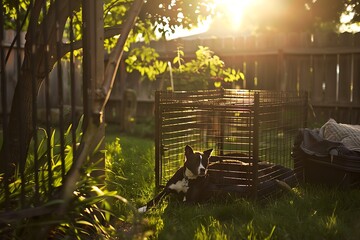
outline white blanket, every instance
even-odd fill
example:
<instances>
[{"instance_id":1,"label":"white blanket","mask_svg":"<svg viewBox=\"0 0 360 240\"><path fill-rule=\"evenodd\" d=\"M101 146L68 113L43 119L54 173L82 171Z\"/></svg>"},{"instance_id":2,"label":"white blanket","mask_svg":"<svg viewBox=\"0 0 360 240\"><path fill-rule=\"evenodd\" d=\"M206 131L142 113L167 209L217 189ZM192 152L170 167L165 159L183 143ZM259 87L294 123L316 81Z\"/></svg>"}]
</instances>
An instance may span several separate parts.
<instances>
[{"instance_id":1,"label":"white blanket","mask_svg":"<svg viewBox=\"0 0 360 240\"><path fill-rule=\"evenodd\" d=\"M324 124L320 129L320 136L327 140L336 142L340 142L344 144L344 146L350 150L355 151L360 151L360 125L353 125L337 123L334 119L329 119L329 121Z\"/></svg>"}]
</instances>

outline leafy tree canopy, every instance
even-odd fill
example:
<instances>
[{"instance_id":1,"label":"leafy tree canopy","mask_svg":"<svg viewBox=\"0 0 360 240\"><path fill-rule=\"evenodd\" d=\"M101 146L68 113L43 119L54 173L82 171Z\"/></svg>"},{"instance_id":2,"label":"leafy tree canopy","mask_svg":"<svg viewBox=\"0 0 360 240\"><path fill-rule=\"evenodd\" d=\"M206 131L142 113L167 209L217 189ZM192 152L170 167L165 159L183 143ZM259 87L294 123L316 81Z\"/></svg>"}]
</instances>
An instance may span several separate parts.
<instances>
[{"instance_id":1,"label":"leafy tree canopy","mask_svg":"<svg viewBox=\"0 0 360 240\"><path fill-rule=\"evenodd\" d=\"M14 93L10 111L8 139L2 146L0 153L0 169L7 169L7 176L12 176L15 172L15 166L26 163L25 158L33 131L33 91L39 91L40 87L57 62L73 50L82 49L82 3L86 4L90 1L74 0L2 0L1 19L6 29L13 29L27 31L25 38L24 53L22 63ZM213 9L211 5L214 0L200 0L196 1L184 0L104 0L103 8L104 32L105 46L109 51L108 63L105 67L103 81L100 86L101 94L95 94L99 97L94 101L92 112L98 112L100 117L109 98L120 60L126 47L125 43L129 44L139 38L149 41L154 35L155 27L162 33L170 32L178 27L189 28L197 25L198 21L212 14ZM84 140L81 144L89 147L93 140L93 136L98 129L94 121L86 121L86 128L93 130L84 135ZM21 137L26 146L22 154L18 151ZM84 147L78 157L82 162L86 157L86 148ZM8 155L14 156L11 159L7 158ZM89 3L83 7L90 7ZM71 185L71 180L66 184ZM100 123L103 119L97 119ZM77 169L72 172L77 173Z\"/></svg>"},{"instance_id":2,"label":"leafy tree canopy","mask_svg":"<svg viewBox=\"0 0 360 240\"><path fill-rule=\"evenodd\" d=\"M151 80L155 80L159 75L161 79L169 82L173 81L173 84L176 90L199 90L217 87L221 87L224 82L232 82L244 79L244 75L238 70L226 67L224 62L212 51L208 47L200 46L195 53L195 58L187 61L184 58L184 53L181 48L178 48L176 57L172 61L167 63L159 59L159 55L153 49L143 45L141 48L135 48L130 51L130 55L126 60L128 72L137 71L145 78ZM213 81L213 86L209 85Z\"/></svg>"},{"instance_id":3,"label":"leafy tree canopy","mask_svg":"<svg viewBox=\"0 0 360 240\"><path fill-rule=\"evenodd\" d=\"M155 29L164 35L169 32L174 32L177 27L188 28L192 28L197 26L198 22L203 20L213 14L213 0L199 0L195 1L187 0L151 0L144 3L130 40L134 41L140 37L147 42L155 38ZM126 19L128 11L133 1L127 0L104 0L104 15L105 39L105 44L108 49L112 47L116 39L110 39L115 35L120 33L119 29ZM28 20L29 12L38 0L4 0L3 3L5 15L4 23L6 29L16 29L19 25L23 23L22 30L26 31L28 26ZM77 38L81 38L81 7L73 12L74 16L73 23ZM42 15L53 5L59 0L53 1L44 1L45 5L42 4ZM74 2L81 2L81 0L74 0ZM66 30L63 37L67 36ZM40 16L39 23L42 21Z\"/></svg>"},{"instance_id":4,"label":"leafy tree canopy","mask_svg":"<svg viewBox=\"0 0 360 240\"><path fill-rule=\"evenodd\" d=\"M195 59L190 60L185 62L184 58L184 52L178 49L178 54L173 60L174 85L176 90L184 90L205 89L217 87L221 87L224 82L232 82L244 79L244 74L238 70L226 67L224 62L207 47L199 46L199 49L195 53ZM209 85L213 82L213 86Z\"/></svg>"},{"instance_id":5,"label":"leafy tree canopy","mask_svg":"<svg viewBox=\"0 0 360 240\"><path fill-rule=\"evenodd\" d=\"M351 20L352 23L359 23L360 21L360 0L342 0L346 2L346 6L345 11L349 12L348 13L353 15L353 18Z\"/></svg>"}]
</instances>

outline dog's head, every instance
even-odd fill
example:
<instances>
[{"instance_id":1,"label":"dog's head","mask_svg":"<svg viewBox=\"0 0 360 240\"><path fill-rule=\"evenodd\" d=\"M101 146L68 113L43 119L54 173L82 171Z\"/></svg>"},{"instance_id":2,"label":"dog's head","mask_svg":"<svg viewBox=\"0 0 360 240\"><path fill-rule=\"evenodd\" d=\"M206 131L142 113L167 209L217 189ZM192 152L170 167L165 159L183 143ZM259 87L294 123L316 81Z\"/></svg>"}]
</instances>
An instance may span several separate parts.
<instances>
[{"instance_id":1,"label":"dog's head","mask_svg":"<svg viewBox=\"0 0 360 240\"><path fill-rule=\"evenodd\" d=\"M185 148L185 161L184 165L185 169L185 176L190 179L195 179L199 176L204 176L206 175L209 162L209 158L213 149L210 149L203 152L204 153L198 152L194 152L192 148L188 145Z\"/></svg>"}]
</instances>

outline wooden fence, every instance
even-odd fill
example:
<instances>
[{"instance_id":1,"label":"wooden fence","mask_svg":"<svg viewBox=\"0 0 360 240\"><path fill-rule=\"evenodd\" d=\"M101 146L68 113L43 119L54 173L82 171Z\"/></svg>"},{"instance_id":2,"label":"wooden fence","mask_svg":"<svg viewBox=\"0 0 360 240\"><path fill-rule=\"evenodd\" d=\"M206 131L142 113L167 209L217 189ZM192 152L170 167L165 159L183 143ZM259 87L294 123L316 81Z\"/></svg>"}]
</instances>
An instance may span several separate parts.
<instances>
[{"instance_id":1,"label":"wooden fence","mask_svg":"<svg viewBox=\"0 0 360 240\"><path fill-rule=\"evenodd\" d=\"M50 121L53 123L57 122L59 117L58 107L59 99L59 80L58 69L60 64L62 84L62 102L66 110L69 110L71 103L71 84L70 61L66 60L62 60L57 63L52 71L49 75L48 90L45 89L45 83L40 87L37 100L37 114L40 122L44 122L46 118L46 105L48 104L51 109L50 114ZM17 65L20 56L20 61L22 61L24 56L25 32L21 32L20 49L15 45L12 50L10 46L16 35L16 30L4 30L4 38L1 44L5 56L7 56L6 62L4 68L4 72L6 81L6 89L4 93L7 105L6 107L7 111L6 116L10 110L14 92L17 83L19 68L21 67ZM82 62L78 59L74 59L74 83L75 91L79 93L82 92ZM77 115L82 115L82 107L83 103L82 94L76 94L74 99ZM0 114L3 114L3 107L2 103L3 99L0 97ZM66 111L65 115L66 121L70 121L69 111ZM50 98L48 103L46 103L46 91L49 91Z\"/></svg>"},{"instance_id":2,"label":"wooden fence","mask_svg":"<svg viewBox=\"0 0 360 240\"><path fill-rule=\"evenodd\" d=\"M313 115L315 121L323 121L330 117L334 117L337 121L356 124L360 124L360 34L310 33L285 33L283 34L266 34L254 36L242 36L204 39L200 38L187 38L164 42L153 43L153 45L164 59L172 59L176 53L176 49L180 46L185 53L185 57L192 58L199 46L207 46L225 61L227 66L239 69L245 74L245 79L240 83L240 87L250 89L259 89L289 91L300 91L304 90L309 92L310 102L314 108Z\"/></svg>"},{"instance_id":3,"label":"wooden fence","mask_svg":"<svg viewBox=\"0 0 360 240\"><path fill-rule=\"evenodd\" d=\"M360 124L360 34L310 33L285 33L283 34L265 34L254 36L243 36L216 38L206 38L196 37L157 42L151 43L164 60L170 60L175 56L177 48L181 47L185 53L185 58L192 58L199 46L207 46L225 61L226 65L241 70L245 75L245 79L238 84L240 88L291 91L297 91L304 90L309 92L310 101L314 110L310 116L316 116L312 120L321 123L331 116L340 122ZM146 103L153 101L153 97L148 100L149 92L157 88L154 84L136 83L138 79L124 73L119 76L128 76L120 83L115 83L114 90L110 103L112 105L114 99L122 99L125 85L131 88L135 86L140 103L146 96ZM10 102L15 83L12 79L16 79L16 72L8 69L8 103ZM50 81L50 92L57 93L56 81ZM64 77L68 76L68 68L63 66ZM44 105L41 97L39 97L39 106ZM107 114L107 119L113 121L111 114ZM138 107L138 112L142 112L141 103ZM66 98L65 96L65 104L69 104ZM125 66L120 70L125 72ZM81 103L81 98L75 102ZM146 109L152 109L146 104ZM115 119L120 119L117 113ZM57 78L51 74L50 78ZM13 63L6 66L14 66ZM149 114L147 110L145 115ZM14 61L10 58L10 62Z\"/></svg>"}]
</instances>

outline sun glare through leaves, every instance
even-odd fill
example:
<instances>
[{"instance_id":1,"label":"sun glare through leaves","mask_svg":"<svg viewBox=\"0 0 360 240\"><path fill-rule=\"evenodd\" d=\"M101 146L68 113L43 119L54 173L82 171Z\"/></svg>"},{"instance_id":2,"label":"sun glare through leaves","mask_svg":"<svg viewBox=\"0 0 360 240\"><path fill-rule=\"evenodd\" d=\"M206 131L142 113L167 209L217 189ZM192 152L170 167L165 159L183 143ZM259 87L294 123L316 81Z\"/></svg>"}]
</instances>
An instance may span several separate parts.
<instances>
[{"instance_id":1,"label":"sun glare through leaves","mask_svg":"<svg viewBox=\"0 0 360 240\"><path fill-rule=\"evenodd\" d=\"M216 7L218 10L219 14L221 14L223 18L227 18L231 23L233 29L235 30L239 28L243 20L245 13L249 8L249 6L255 1L249 0L215 0Z\"/></svg>"}]
</instances>

